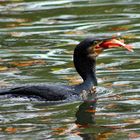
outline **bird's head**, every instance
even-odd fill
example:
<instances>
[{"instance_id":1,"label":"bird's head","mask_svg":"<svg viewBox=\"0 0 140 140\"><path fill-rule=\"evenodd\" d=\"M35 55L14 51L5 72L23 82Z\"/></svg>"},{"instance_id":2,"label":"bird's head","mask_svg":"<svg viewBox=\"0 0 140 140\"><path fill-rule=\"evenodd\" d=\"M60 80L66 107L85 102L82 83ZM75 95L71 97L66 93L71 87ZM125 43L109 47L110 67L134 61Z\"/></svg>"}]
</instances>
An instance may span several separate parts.
<instances>
[{"instance_id":1,"label":"bird's head","mask_svg":"<svg viewBox=\"0 0 140 140\"><path fill-rule=\"evenodd\" d=\"M127 49L129 51L133 51L132 47L130 45L126 45L124 42L124 40L116 38L102 38L98 39L92 38L88 38L84 40L77 45L74 51L74 64L78 73L79 73L84 80L86 79L87 75L89 75L89 73L93 73L94 70L95 72L95 67L96 57L105 50L108 49L112 48L116 48L121 47Z\"/></svg>"}]
</instances>

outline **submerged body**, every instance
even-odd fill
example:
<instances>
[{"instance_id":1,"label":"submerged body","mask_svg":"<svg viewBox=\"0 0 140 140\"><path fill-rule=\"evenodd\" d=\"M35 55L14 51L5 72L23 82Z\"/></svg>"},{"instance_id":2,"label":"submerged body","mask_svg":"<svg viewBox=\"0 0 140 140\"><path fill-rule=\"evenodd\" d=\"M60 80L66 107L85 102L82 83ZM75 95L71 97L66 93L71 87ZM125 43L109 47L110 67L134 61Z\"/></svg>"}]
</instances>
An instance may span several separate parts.
<instances>
[{"instance_id":1,"label":"submerged body","mask_svg":"<svg viewBox=\"0 0 140 140\"><path fill-rule=\"evenodd\" d=\"M76 90L72 87L67 86L63 85L47 84L34 84L32 85L26 85L14 87L15 88L1 90L1 91L0 95L8 95L8 93L11 97L13 95L17 97L17 96L34 97L39 97L40 99L44 99L48 101L54 101L65 100L70 98L70 96L74 96L74 94L76 98L75 91Z\"/></svg>"},{"instance_id":2,"label":"submerged body","mask_svg":"<svg viewBox=\"0 0 140 140\"><path fill-rule=\"evenodd\" d=\"M0 95L10 95L10 97L14 96L15 97L35 97L39 99L45 99L47 101L61 101L63 100L69 102L67 101L76 100L82 99L80 97L80 92L81 94L84 89L85 91L93 87L93 86L92 82L86 82L78 85L72 86L71 86L55 84L50 84L46 83L38 84L20 85L13 86L7 89L1 89L0 91Z\"/></svg>"},{"instance_id":3,"label":"submerged body","mask_svg":"<svg viewBox=\"0 0 140 140\"><path fill-rule=\"evenodd\" d=\"M131 50L131 47L127 45L125 45L122 41L114 39L100 39L88 38L84 40L77 45L74 51L74 65L77 71L82 78L83 79L83 83L79 84L80 85L70 86L49 84L31 85L26 85L15 87L10 88L6 89L0 91L0 95L7 95L7 94L11 95L22 96L22 95L27 97L30 96L37 96L42 98L48 101L60 101L65 100L80 99L80 93L82 93L84 91L89 91L93 86L97 86L96 74L95 70L96 62L96 57L105 49L114 47L118 47L122 46L128 49L129 50Z\"/></svg>"}]
</instances>

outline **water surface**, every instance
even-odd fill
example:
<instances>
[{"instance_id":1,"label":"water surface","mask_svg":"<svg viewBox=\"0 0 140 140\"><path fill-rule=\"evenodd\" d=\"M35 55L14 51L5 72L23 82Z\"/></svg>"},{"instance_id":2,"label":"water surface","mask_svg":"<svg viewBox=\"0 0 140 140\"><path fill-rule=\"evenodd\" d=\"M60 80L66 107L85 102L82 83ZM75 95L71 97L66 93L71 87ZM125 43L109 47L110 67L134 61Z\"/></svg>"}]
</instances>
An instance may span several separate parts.
<instances>
[{"instance_id":1,"label":"water surface","mask_svg":"<svg viewBox=\"0 0 140 140\"><path fill-rule=\"evenodd\" d=\"M75 102L66 104L47 106L45 102L41 102L36 100L31 100L24 98L12 98L0 99L0 138L3 139L23 140L38 139L70 139L74 140L89 139L105 140L106 139L115 140L136 139L140 139L140 64L140 12L139 10L140 4L139 0L94 0L96 1L88 0L59 0L55 1L23 0L1 0L0 3L0 83L1 87L9 86L12 84L37 83L45 82L54 83L73 84L78 83L81 81L73 66L72 57L74 47L84 38L91 35L97 37L111 36L120 33L125 36L126 43L129 43L135 47L134 54L123 49L116 49L108 50L98 57L97 64L97 74L99 85L99 91L95 118L96 120L96 124L91 123L89 126L80 126L75 123L76 119L76 113L81 102Z\"/></svg>"}]
</instances>

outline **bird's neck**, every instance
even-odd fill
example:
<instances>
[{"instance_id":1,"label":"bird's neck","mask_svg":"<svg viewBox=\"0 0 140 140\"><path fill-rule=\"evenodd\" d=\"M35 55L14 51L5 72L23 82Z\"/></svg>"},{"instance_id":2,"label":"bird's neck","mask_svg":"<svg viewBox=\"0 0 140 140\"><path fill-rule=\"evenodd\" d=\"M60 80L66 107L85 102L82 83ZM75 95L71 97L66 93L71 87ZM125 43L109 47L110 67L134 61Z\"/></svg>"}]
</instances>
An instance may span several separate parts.
<instances>
[{"instance_id":1,"label":"bird's neck","mask_svg":"<svg viewBox=\"0 0 140 140\"><path fill-rule=\"evenodd\" d=\"M80 84L76 86L75 86L77 91L80 92L84 91L82 90L86 90L86 91L93 88L95 86L97 86L97 82L96 78L95 73L90 73L86 78L86 80L82 81L84 82Z\"/></svg>"},{"instance_id":2,"label":"bird's neck","mask_svg":"<svg viewBox=\"0 0 140 140\"><path fill-rule=\"evenodd\" d=\"M80 92L83 90L88 90L92 88L93 86L97 86L96 72L95 68L96 62L96 60L92 61L94 60L90 61L86 59L84 61L82 57L81 62L79 57L78 62L79 60L78 64L77 61L74 61L77 63L73 63L75 64L75 67L77 71L82 78L83 79L83 83L80 83L82 84L76 86L76 89Z\"/></svg>"}]
</instances>

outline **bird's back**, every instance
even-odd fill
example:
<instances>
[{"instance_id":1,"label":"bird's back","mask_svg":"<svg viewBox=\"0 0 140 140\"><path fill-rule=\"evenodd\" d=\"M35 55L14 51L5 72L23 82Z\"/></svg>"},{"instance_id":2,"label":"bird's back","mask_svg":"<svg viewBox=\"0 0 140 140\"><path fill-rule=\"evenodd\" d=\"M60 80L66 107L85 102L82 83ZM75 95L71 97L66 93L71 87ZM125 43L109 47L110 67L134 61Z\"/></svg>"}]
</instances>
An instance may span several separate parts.
<instances>
[{"instance_id":1,"label":"bird's back","mask_svg":"<svg viewBox=\"0 0 140 140\"><path fill-rule=\"evenodd\" d=\"M49 84L33 84L35 85L31 85L15 86L14 88L2 89L0 91L0 95L4 95L9 94L18 96L19 94L19 96L23 95L27 97L30 96L36 96L44 99L48 101L58 101L70 99L75 95L76 98L78 93L75 93L75 91L74 87L70 86L61 85Z\"/></svg>"}]
</instances>

